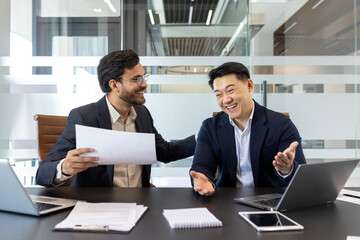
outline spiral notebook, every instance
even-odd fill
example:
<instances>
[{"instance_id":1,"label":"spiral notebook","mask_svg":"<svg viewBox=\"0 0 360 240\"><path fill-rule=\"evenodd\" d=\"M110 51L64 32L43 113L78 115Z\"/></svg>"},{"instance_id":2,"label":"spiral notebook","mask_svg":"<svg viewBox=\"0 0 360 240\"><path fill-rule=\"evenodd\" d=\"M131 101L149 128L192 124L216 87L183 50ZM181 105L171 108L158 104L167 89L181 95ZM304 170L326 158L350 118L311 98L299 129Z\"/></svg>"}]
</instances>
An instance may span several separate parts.
<instances>
[{"instance_id":1,"label":"spiral notebook","mask_svg":"<svg viewBox=\"0 0 360 240\"><path fill-rule=\"evenodd\" d=\"M180 229L199 228L203 228L222 227L222 222L218 219L206 208L187 208L185 209L164 209L163 214L172 229Z\"/></svg>"}]
</instances>

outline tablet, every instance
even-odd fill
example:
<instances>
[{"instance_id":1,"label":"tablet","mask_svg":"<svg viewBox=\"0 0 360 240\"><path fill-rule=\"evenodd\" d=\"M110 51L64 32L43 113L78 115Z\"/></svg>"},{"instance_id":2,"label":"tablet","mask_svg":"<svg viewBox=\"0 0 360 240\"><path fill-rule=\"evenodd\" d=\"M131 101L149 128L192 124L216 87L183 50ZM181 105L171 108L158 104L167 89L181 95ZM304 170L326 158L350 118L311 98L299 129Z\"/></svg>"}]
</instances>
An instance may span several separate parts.
<instances>
[{"instance_id":1,"label":"tablet","mask_svg":"<svg viewBox=\"0 0 360 240\"><path fill-rule=\"evenodd\" d=\"M298 230L302 230L305 228L304 227L281 213L276 211L254 211L252 212L239 212L239 215L243 218L253 227L258 231L260 232L265 231L281 231Z\"/></svg>"}]
</instances>

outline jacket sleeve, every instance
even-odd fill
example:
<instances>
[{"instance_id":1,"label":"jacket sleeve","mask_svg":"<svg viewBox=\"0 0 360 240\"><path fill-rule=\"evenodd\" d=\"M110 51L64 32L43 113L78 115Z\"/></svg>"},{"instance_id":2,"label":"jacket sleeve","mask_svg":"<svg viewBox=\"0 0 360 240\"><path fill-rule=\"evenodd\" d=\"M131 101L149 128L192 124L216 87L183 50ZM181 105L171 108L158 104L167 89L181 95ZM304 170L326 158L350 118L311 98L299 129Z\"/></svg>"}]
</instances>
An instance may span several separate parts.
<instances>
[{"instance_id":1,"label":"jacket sleeve","mask_svg":"<svg viewBox=\"0 0 360 240\"><path fill-rule=\"evenodd\" d=\"M207 120L205 120L201 126L197 140L193 163L190 171L193 170L197 172L203 173L210 180L215 184L215 180L214 180L217 167L218 163L217 164L217 159L212 146L212 140L215 138L210 136L210 132L208 129ZM193 185L192 177L191 182Z\"/></svg>"},{"instance_id":2,"label":"jacket sleeve","mask_svg":"<svg viewBox=\"0 0 360 240\"><path fill-rule=\"evenodd\" d=\"M66 157L68 151L75 149L76 145L75 136L75 124L82 124L81 117L78 111L72 110L68 116L67 123L62 134L52 148L50 152L42 163L41 161L37 171L36 178L36 183L43 186L48 187L53 187L55 186L53 182L56 174L56 168L60 161Z\"/></svg>"},{"instance_id":3,"label":"jacket sleeve","mask_svg":"<svg viewBox=\"0 0 360 240\"><path fill-rule=\"evenodd\" d=\"M300 134L299 133L296 127L290 119L287 119L286 123L283 124L283 131L280 137L280 139L278 147L278 152L282 152L289 147L292 142L297 141L299 144L296 150L294 162L294 167L292 172L288 177L284 178L278 175L280 179L286 183L286 185L289 183L297 169L300 164L306 164L306 160L303 152ZM274 169L276 172L275 168Z\"/></svg>"}]
</instances>

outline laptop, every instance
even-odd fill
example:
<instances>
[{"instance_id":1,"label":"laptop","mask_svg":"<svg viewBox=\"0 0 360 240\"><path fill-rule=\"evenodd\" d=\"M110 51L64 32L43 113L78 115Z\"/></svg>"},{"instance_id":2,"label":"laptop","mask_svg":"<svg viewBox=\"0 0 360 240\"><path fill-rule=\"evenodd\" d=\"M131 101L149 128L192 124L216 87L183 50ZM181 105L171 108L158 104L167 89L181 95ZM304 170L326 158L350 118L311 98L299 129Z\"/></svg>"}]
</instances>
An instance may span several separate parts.
<instances>
[{"instance_id":1,"label":"laptop","mask_svg":"<svg viewBox=\"0 0 360 240\"><path fill-rule=\"evenodd\" d=\"M37 216L45 214L67 208L72 207L76 204L76 200L33 195L29 195L23 187L21 183L10 165L8 160L0 159L0 174L1 178L0 185L0 210L3 211L14 212L24 214Z\"/></svg>"},{"instance_id":2,"label":"laptop","mask_svg":"<svg viewBox=\"0 0 360 240\"><path fill-rule=\"evenodd\" d=\"M233 199L238 203L266 210L286 211L334 202L355 168L359 164L360 159L355 160L339 161L311 164L304 164L299 166L284 193L266 194L240 198Z\"/></svg>"}]
</instances>

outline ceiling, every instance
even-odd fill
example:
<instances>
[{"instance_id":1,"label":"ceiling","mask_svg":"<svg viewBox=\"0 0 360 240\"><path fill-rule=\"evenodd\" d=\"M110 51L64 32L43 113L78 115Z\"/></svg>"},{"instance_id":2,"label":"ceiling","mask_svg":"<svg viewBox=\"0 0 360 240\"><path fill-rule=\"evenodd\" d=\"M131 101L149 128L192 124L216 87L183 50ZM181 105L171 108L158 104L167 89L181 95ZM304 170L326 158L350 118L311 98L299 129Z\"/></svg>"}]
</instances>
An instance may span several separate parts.
<instances>
[{"instance_id":1,"label":"ceiling","mask_svg":"<svg viewBox=\"0 0 360 240\"><path fill-rule=\"evenodd\" d=\"M245 27L241 29L240 33L233 37L240 23L247 20L247 8L246 1L212 0L161 0L163 1L153 0L150 5L150 7L154 13L155 24L149 26L152 47L154 55L161 56L218 56L224 54L229 55L233 50L235 45L246 45L247 41L247 36ZM255 23L253 25L254 29L253 33L261 29L261 24ZM236 54L246 55L247 46L245 46L238 49L244 49L244 51ZM212 11L211 20L207 23L209 11ZM246 27L246 22L242 23Z\"/></svg>"},{"instance_id":2,"label":"ceiling","mask_svg":"<svg viewBox=\"0 0 360 240\"><path fill-rule=\"evenodd\" d=\"M182 0L183 1L177 0L179 1L173 0L163 0L165 18L167 24L179 24L183 23L184 24L189 23L190 7L192 7L192 14L191 23L198 24L206 24L207 16L210 9L214 10L218 4L219 0L197 0L192 1L190 0L186 1Z\"/></svg>"},{"instance_id":3,"label":"ceiling","mask_svg":"<svg viewBox=\"0 0 360 240\"><path fill-rule=\"evenodd\" d=\"M266 56L277 56L346 55L360 54L354 37L360 31L357 27L360 23L360 0L137 0L153 11L155 22L148 27L153 54L159 56L195 56L250 55L249 47L251 44L251 55ZM50 17L120 17L120 0L115 0L41 0L41 16ZM210 10L212 14L209 23L207 21Z\"/></svg>"},{"instance_id":4,"label":"ceiling","mask_svg":"<svg viewBox=\"0 0 360 240\"><path fill-rule=\"evenodd\" d=\"M40 15L42 17L120 17L120 1L116 0L62 0L39 0L41 6Z\"/></svg>"},{"instance_id":5,"label":"ceiling","mask_svg":"<svg viewBox=\"0 0 360 240\"><path fill-rule=\"evenodd\" d=\"M356 33L354 31L359 29L354 27L354 10L359 11L360 7L354 8L354 0L310 0L305 4L292 16L279 27L274 33L274 55L286 56L337 55L353 55L357 48L355 40ZM357 13L357 24L358 26L360 17ZM359 6L360 1L356 0L357 6Z\"/></svg>"},{"instance_id":6,"label":"ceiling","mask_svg":"<svg viewBox=\"0 0 360 240\"><path fill-rule=\"evenodd\" d=\"M253 21L249 20L250 35L253 42L258 42L257 46L252 44L254 56L258 51L260 55L290 56L333 55L352 55L357 49L354 37L358 28L354 28L354 0L250 0L250 10L244 0L152 0L150 6L154 12L156 24L149 27L154 54L160 56L208 56L231 55L249 55L247 50L249 42L245 29L243 33L236 37L235 41L228 46L242 20L246 23L247 12L250 12L249 16L255 19L254 15L263 15L264 19ZM214 11L209 26L206 22L209 10ZM357 16L356 24L360 25L360 8L356 6ZM269 53L263 54L261 48L267 48ZM192 17L189 21L190 9L192 7ZM356 4L360 7L360 0L355 0Z\"/></svg>"}]
</instances>

